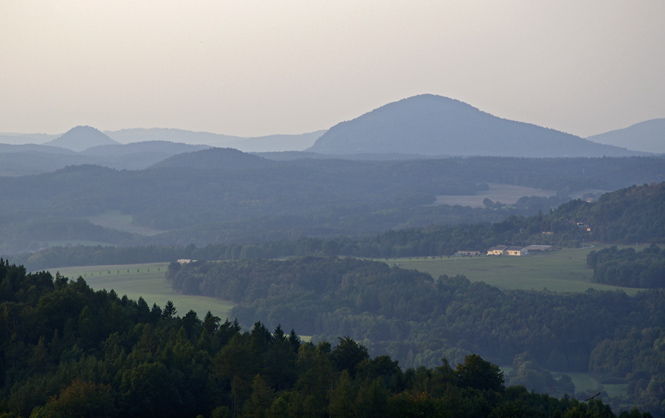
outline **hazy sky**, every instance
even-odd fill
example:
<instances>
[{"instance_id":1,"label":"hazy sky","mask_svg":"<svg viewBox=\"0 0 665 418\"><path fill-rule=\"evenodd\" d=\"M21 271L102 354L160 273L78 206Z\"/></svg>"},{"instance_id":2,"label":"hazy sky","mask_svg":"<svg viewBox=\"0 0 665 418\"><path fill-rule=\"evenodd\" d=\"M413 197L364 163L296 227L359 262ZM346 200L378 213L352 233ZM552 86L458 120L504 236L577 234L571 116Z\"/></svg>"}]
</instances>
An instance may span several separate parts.
<instances>
[{"instance_id":1,"label":"hazy sky","mask_svg":"<svg viewBox=\"0 0 665 418\"><path fill-rule=\"evenodd\" d=\"M0 132L61 133L76 125L90 125L103 130L143 127L165 127L247 136L315 131L353 118L392 101L428 92L457 99L500 117L533 123L586 137L646 120L665 117L665 1L489 1L379 1L199 0L195 1L101 0L0 0Z\"/></svg>"}]
</instances>

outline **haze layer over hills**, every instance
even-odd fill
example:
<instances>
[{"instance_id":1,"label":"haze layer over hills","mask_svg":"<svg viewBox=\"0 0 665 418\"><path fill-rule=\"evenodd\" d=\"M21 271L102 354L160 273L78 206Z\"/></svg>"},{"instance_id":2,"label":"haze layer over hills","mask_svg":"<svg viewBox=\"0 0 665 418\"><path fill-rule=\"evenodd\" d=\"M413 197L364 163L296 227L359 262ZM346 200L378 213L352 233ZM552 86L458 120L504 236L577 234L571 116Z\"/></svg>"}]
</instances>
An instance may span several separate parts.
<instances>
[{"instance_id":1,"label":"haze layer over hills","mask_svg":"<svg viewBox=\"0 0 665 418\"><path fill-rule=\"evenodd\" d=\"M274 159L319 158L327 156L343 156L354 159L399 159L419 157L462 156L565 157L636 156L650 152L665 153L665 119L647 121L622 130L592 136L587 140L573 135L523 122L512 121L493 116L465 103L445 97L426 94L390 103L355 119L337 124L329 130L293 135L273 135L249 138L205 132L158 128L142 129L127 129L103 132L88 126L78 126L59 136L40 134L0 134L0 144L42 144L28 148L3 146L0 153L26 152L56 154L66 154L62 149L85 153L87 157L111 158L119 154L128 155L140 152L146 157L147 164L140 164L138 160L129 166L116 162L108 163L76 155L60 156L45 166L30 163L30 155L13 156L24 164L11 171L7 169L0 170L0 175L26 174L49 171L70 164L99 164L117 168L141 169L180 152L190 152L209 147L232 148L245 152L270 153L290 153L279 155L265 155ZM198 145L196 149L166 147L167 143ZM122 148L128 144L147 143L155 143L145 147ZM36 155L35 160L44 160L41 155ZM94 152L86 151L94 147Z\"/></svg>"},{"instance_id":2,"label":"haze layer over hills","mask_svg":"<svg viewBox=\"0 0 665 418\"><path fill-rule=\"evenodd\" d=\"M168 141L194 145L206 145L224 148L234 148L244 152L268 152L301 151L311 146L325 131L321 130L309 133L290 135L273 135L249 138L204 132L197 132L175 129L153 128L149 129L126 129L115 131L105 131L107 135L119 142L124 144L148 141Z\"/></svg>"},{"instance_id":3,"label":"haze layer over hills","mask_svg":"<svg viewBox=\"0 0 665 418\"><path fill-rule=\"evenodd\" d=\"M77 127L64 134L0 133L0 145L23 145L27 144L58 147L74 150L67 142L78 149L105 144L127 144L147 142L169 142L193 145L206 145L211 147L234 148L244 152L271 152L300 151L311 147L314 143L326 130L321 130L313 132L300 134L279 134L256 137L244 137L205 132L197 132L178 129L156 128L136 128L102 132L92 128L95 132L85 129L77 129L91 127ZM106 140L101 143L93 141L88 141L87 135L77 135L73 141L73 133L85 131L99 138L103 135L109 138L112 142ZM69 137L69 141L60 140L61 137Z\"/></svg>"},{"instance_id":4,"label":"haze layer over hills","mask_svg":"<svg viewBox=\"0 0 665 418\"><path fill-rule=\"evenodd\" d=\"M343 158L353 160L372 160L383 161L461 156L530 157L540 158L559 157L574 157L633 156L646 155L648 151L665 153L665 119L650 121L622 130L591 137L595 142L572 135L526 123L501 119L457 100L433 95L420 95L386 105L350 121L339 123L329 130L293 135L275 135L247 138L212 133L160 128L142 129L128 129L102 132L90 126L78 126L61 135L0 133L0 176L18 176L50 172L71 165L91 164L118 169L138 170L147 168L177 154L199 151L210 147L231 148L246 152L261 153L265 158L282 161L306 158L313 159ZM630 150L615 146L629 144Z\"/></svg>"},{"instance_id":5,"label":"haze layer over hills","mask_svg":"<svg viewBox=\"0 0 665 418\"><path fill-rule=\"evenodd\" d=\"M386 105L350 121L339 123L326 132L308 151L330 154L393 153L450 156L502 156L525 157L591 157L636 155L637 153L620 148L597 144L576 136L530 124L498 118L457 100L433 95L419 95Z\"/></svg>"}]
</instances>

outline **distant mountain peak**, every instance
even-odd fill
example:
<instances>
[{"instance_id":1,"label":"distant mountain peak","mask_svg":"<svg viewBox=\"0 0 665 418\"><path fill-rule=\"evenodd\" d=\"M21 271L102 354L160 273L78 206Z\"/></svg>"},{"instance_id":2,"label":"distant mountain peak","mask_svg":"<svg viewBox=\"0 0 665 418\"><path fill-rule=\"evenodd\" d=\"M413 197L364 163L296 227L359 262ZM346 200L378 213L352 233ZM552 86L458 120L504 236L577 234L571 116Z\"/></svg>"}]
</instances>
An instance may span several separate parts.
<instances>
[{"instance_id":1,"label":"distant mountain peak","mask_svg":"<svg viewBox=\"0 0 665 418\"><path fill-rule=\"evenodd\" d=\"M433 156L487 156L510 157L580 157L625 156L639 154L621 148L597 144L573 135L527 123L513 121L494 116L458 100L430 94L422 94L387 104L352 120L337 124L320 137L308 151L325 154L374 154L381 153L414 154Z\"/></svg>"},{"instance_id":2,"label":"distant mountain peak","mask_svg":"<svg viewBox=\"0 0 665 418\"><path fill-rule=\"evenodd\" d=\"M85 149L101 145L120 144L102 132L93 127L87 126L76 126L65 133L61 136L44 144L69 149L78 152L85 150Z\"/></svg>"},{"instance_id":3,"label":"distant mountain peak","mask_svg":"<svg viewBox=\"0 0 665 418\"><path fill-rule=\"evenodd\" d=\"M615 130L588 137L587 139L594 142L603 144L623 147L634 150L639 151L660 154L665 154L665 118L658 118L644 121L630 126L626 128Z\"/></svg>"}]
</instances>

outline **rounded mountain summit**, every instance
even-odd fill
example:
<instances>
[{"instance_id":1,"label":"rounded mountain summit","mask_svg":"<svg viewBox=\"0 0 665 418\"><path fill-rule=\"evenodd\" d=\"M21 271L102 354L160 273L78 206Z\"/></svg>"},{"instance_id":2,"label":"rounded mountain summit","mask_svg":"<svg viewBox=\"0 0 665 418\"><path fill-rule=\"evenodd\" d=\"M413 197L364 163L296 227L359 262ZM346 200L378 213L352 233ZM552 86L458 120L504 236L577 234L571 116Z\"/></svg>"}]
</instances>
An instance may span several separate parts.
<instances>
[{"instance_id":1,"label":"rounded mountain summit","mask_svg":"<svg viewBox=\"0 0 665 418\"><path fill-rule=\"evenodd\" d=\"M460 101L440 96L425 94L390 103L352 120L337 124L320 137L308 151L324 154L348 155L353 154L416 154L430 156L486 156L509 157L589 157L641 155L641 153L614 146L598 144L570 134L526 123L499 118Z\"/></svg>"},{"instance_id":2,"label":"rounded mountain summit","mask_svg":"<svg viewBox=\"0 0 665 418\"><path fill-rule=\"evenodd\" d=\"M99 130L89 126L76 126L57 138L44 144L68 149L78 152L85 150L92 147L103 145L120 144Z\"/></svg>"}]
</instances>

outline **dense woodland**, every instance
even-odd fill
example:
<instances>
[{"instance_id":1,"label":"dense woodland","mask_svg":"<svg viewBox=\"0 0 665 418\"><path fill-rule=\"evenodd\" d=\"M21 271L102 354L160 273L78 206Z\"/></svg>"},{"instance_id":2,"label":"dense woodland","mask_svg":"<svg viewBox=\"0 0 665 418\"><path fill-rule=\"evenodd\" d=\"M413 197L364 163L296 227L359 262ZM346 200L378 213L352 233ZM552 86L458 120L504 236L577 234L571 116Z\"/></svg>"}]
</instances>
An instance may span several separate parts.
<instances>
[{"instance_id":1,"label":"dense woodland","mask_svg":"<svg viewBox=\"0 0 665 418\"><path fill-rule=\"evenodd\" d=\"M452 255L461 250L485 250L499 244L512 245L547 244L560 247L578 247L585 242L596 241L621 244L640 242L665 242L665 182L651 185L634 186L603 195L595 202L590 203L580 200L571 201L551 210L526 217L514 215L508 216L500 209L501 219L494 222L463 222L450 225L436 225L425 228L407 228L390 230L379 234L363 237L338 236L325 238L309 237L281 240L211 244L203 247L197 247L192 244L180 246L105 247L99 246L58 247L12 258L32 270L71 265L93 265L169 261L180 258L203 260L230 260L303 256L344 256L386 258ZM445 206L452 211L465 212L472 218L476 212L468 208ZM423 210L442 210L441 207L422 207ZM490 208L477 211L494 212Z\"/></svg>"},{"instance_id":2,"label":"dense woodland","mask_svg":"<svg viewBox=\"0 0 665 418\"><path fill-rule=\"evenodd\" d=\"M303 236L323 238L342 235L356 237L380 233L393 229L421 228L436 225L500 221L510 215L531 216L540 210L545 213L569 199L571 194L594 190L614 190L632 185L664 181L665 159L641 157L621 158L532 159L479 157L400 161L301 160L274 162L256 157L252 168L240 168L227 162L225 155L209 155L220 150L207 150L194 154L181 164L173 160L171 166L132 171L121 171L95 166L72 166L49 174L0 179L0 191L4 198L0 202L0 253L7 254L38 250L54 239L54 231L69 241L82 240L126 246L160 245L203 246L213 243L245 243L296 239ZM489 183L516 185L548 189L558 193L555 198L526 198L517 204L508 206L493 202L485 208L471 209L431 204L441 195L470 195L487 188ZM131 217L137 226L152 228L163 232L152 237L95 229L88 218L114 210Z\"/></svg>"},{"instance_id":3,"label":"dense woodland","mask_svg":"<svg viewBox=\"0 0 665 418\"><path fill-rule=\"evenodd\" d=\"M665 288L665 250L660 249L657 245L653 244L649 247L637 253L633 248L617 249L615 246L598 251L592 251L587 257L587 265L594 269L594 281L602 283L628 287L651 288Z\"/></svg>"},{"instance_id":4,"label":"dense woodland","mask_svg":"<svg viewBox=\"0 0 665 418\"><path fill-rule=\"evenodd\" d=\"M530 392L522 386L505 387L503 374L497 366L477 355L468 355L455 368L443 359L436 368L402 369L398 362L385 355L371 357L364 346L347 337L338 339L334 347L324 341L315 344L302 342L294 331L287 335L279 325L272 331L259 321L248 331L243 331L236 322L223 322L209 314L201 319L191 311L180 317L175 306L169 302L162 308L155 305L151 308L141 299L134 301L107 291L93 292L81 278L73 281L46 273L26 274L25 269L1 260L0 266L0 417L13 417L277 417L615 417L609 406L599 400L579 401L567 396L559 399ZM621 417L647 417L652 415L634 410L621 413Z\"/></svg>"},{"instance_id":5,"label":"dense woodland","mask_svg":"<svg viewBox=\"0 0 665 418\"><path fill-rule=\"evenodd\" d=\"M463 277L441 277L435 280L427 274L388 266L383 263L346 258L324 258L306 257L281 261L249 260L234 262L202 262L183 265L171 263L167 276L176 290L184 293L212 296L238 303L231 314L247 325L260 320L269 326L282 325L322 339L330 339L337 335L348 335L366 345L373 353L390 355L406 366L428 365L433 368L442 357L461 362L466 354L475 353L503 365L528 363L536 372L539 367L562 372L585 372L591 369L603 380L632 382L639 379L647 379L639 394L643 399L662 399L661 391L665 389L665 357L661 346L665 341L665 294L662 290L643 292L631 298L624 293L589 291L583 294L559 294L547 292L503 291L482 283L472 283ZM611 368L615 358L606 356L597 346L627 339L636 329L654 333L656 339L638 349L638 353L624 352L624 356L639 355L642 363L652 365L646 369L639 368L630 358L622 361L634 364L634 368L621 368L625 374L599 372ZM566 383L553 381L547 392L555 393ZM525 386L538 386L537 375L529 382L524 370Z\"/></svg>"}]
</instances>

